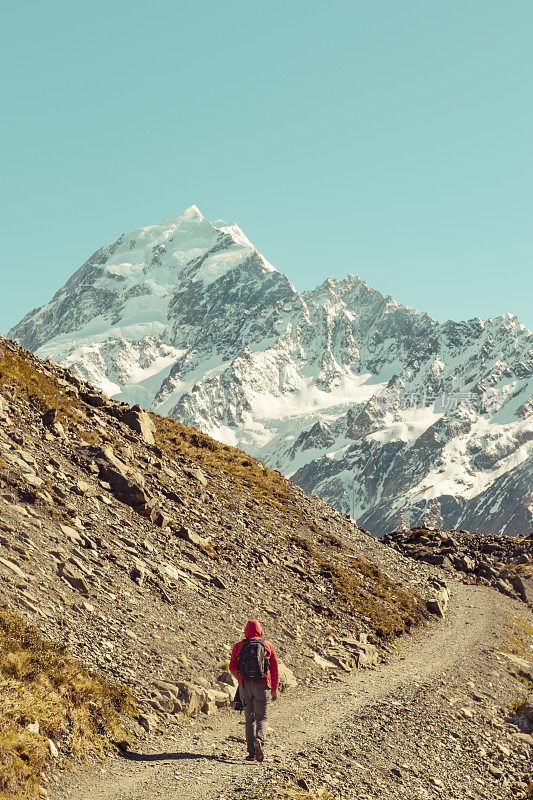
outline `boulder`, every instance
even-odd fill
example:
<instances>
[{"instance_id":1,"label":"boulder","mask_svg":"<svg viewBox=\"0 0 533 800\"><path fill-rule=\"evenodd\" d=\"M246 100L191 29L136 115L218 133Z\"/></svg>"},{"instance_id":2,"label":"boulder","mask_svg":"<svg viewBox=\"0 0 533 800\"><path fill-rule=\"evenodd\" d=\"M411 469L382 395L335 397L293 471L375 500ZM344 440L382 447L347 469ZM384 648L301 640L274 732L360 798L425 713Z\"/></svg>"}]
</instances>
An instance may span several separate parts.
<instances>
[{"instance_id":1,"label":"boulder","mask_svg":"<svg viewBox=\"0 0 533 800\"><path fill-rule=\"evenodd\" d=\"M524 713L524 715L514 718L514 721L519 730L523 733L527 734L531 734L533 731L533 721L528 717Z\"/></svg>"},{"instance_id":2,"label":"boulder","mask_svg":"<svg viewBox=\"0 0 533 800\"><path fill-rule=\"evenodd\" d=\"M233 692L230 694L226 692L220 690L216 690L208 690L208 697L209 701L213 701L217 708L229 707L231 705Z\"/></svg>"},{"instance_id":3,"label":"boulder","mask_svg":"<svg viewBox=\"0 0 533 800\"><path fill-rule=\"evenodd\" d=\"M155 680L153 684L157 696L155 702L159 708L168 713L175 714L184 710L184 705L180 697L180 691L177 685L171 682Z\"/></svg>"},{"instance_id":4,"label":"boulder","mask_svg":"<svg viewBox=\"0 0 533 800\"><path fill-rule=\"evenodd\" d=\"M147 412L142 409L139 405L135 405L123 415L122 420L129 427L134 431L139 434L146 443L152 445L155 443L153 433L155 426Z\"/></svg>"},{"instance_id":5,"label":"boulder","mask_svg":"<svg viewBox=\"0 0 533 800\"><path fill-rule=\"evenodd\" d=\"M198 589L198 584L192 581L187 573L171 564L162 562L158 567L158 572L164 578L168 578L178 583L182 583L187 586L194 589Z\"/></svg>"},{"instance_id":6,"label":"boulder","mask_svg":"<svg viewBox=\"0 0 533 800\"><path fill-rule=\"evenodd\" d=\"M168 527L172 521L172 519L158 508L159 509L155 509L151 515L152 522L159 527L164 529Z\"/></svg>"},{"instance_id":7,"label":"boulder","mask_svg":"<svg viewBox=\"0 0 533 800\"><path fill-rule=\"evenodd\" d=\"M501 578L492 581L490 585L501 593L510 597L515 598L516 594L514 587L508 582Z\"/></svg>"},{"instance_id":8,"label":"boulder","mask_svg":"<svg viewBox=\"0 0 533 800\"><path fill-rule=\"evenodd\" d=\"M206 486L208 482L206 476L200 468L196 467L184 467L183 472L188 476L195 479L202 485Z\"/></svg>"},{"instance_id":9,"label":"boulder","mask_svg":"<svg viewBox=\"0 0 533 800\"><path fill-rule=\"evenodd\" d=\"M429 598L426 602L427 608L430 613L440 617L444 619L446 610L443 603L437 598Z\"/></svg>"},{"instance_id":10,"label":"boulder","mask_svg":"<svg viewBox=\"0 0 533 800\"><path fill-rule=\"evenodd\" d=\"M181 710L181 706L179 701L168 695L164 693L158 693L158 695L153 701L153 707L157 709L165 712L170 714L175 713Z\"/></svg>"},{"instance_id":11,"label":"boulder","mask_svg":"<svg viewBox=\"0 0 533 800\"><path fill-rule=\"evenodd\" d=\"M337 669L337 665L327 660L314 652L313 657L314 662L322 669L326 670L327 669Z\"/></svg>"},{"instance_id":12,"label":"boulder","mask_svg":"<svg viewBox=\"0 0 533 800\"><path fill-rule=\"evenodd\" d=\"M279 675L279 687L281 691L285 691L289 689L297 686L297 680L294 674L290 668L281 661L278 661Z\"/></svg>"},{"instance_id":13,"label":"boulder","mask_svg":"<svg viewBox=\"0 0 533 800\"><path fill-rule=\"evenodd\" d=\"M475 561L469 556L465 554L462 554L453 560L453 564L454 568L460 571L469 572L473 572L476 567Z\"/></svg>"},{"instance_id":14,"label":"boulder","mask_svg":"<svg viewBox=\"0 0 533 800\"><path fill-rule=\"evenodd\" d=\"M205 548L211 544L211 540L201 536L192 531L191 529L184 526L181 526L177 533L179 537L198 547L204 546Z\"/></svg>"},{"instance_id":15,"label":"boulder","mask_svg":"<svg viewBox=\"0 0 533 800\"><path fill-rule=\"evenodd\" d=\"M30 473L24 474L24 481L26 485L31 487L35 489L40 489L44 484L44 480L38 476Z\"/></svg>"},{"instance_id":16,"label":"boulder","mask_svg":"<svg viewBox=\"0 0 533 800\"><path fill-rule=\"evenodd\" d=\"M529 696L525 704L523 713L526 718L532 722L533 722L533 697Z\"/></svg>"},{"instance_id":17,"label":"boulder","mask_svg":"<svg viewBox=\"0 0 533 800\"><path fill-rule=\"evenodd\" d=\"M517 591L523 601L533 607L533 575L525 576L527 575L517 575L512 581L514 589Z\"/></svg>"},{"instance_id":18,"label":"boulder","mask_svg":"<svg viewBox=\"0 0 533 800\"><path fill-rule=\"evenodd\" d=\"M219 682L219 691L227 696L230 704L233 700L234 696L236 692L236 687L233 687L225 683Z\"/></svg>"},{"instance_id":19,"label":"boulder","mask_svg":"<svg viewBox=\"0 0 533 800\"><path fill-rule=\"evenodd\" d=\"M224 684L228 685L233 688L236 688L238 684L237 678L229 671L225 671L218 676L217 681L220 684Z\"/></svg>"},{"instance_id":20,"label":"boulder","mask_svg":"<svg viewBox=\"0 0 533 800\"><path fill-rule=\"evenodd\" d=\"M141 503L133 506L140 515L153 522L157 513L159 512L160 508L156 498L150 498L145 494L145 500Z\"/></svg>"},{"instance_id":21,"label":"boulder","mask_svg":"<svg viewBox=\"0 0 533 800\"><path fill-rule=\"evenodd\" d=\"M429 612L442 618L444 618L448 606L449 598L449 594L446 587L441 587L426 600L426 605Z\"/></svg>"},{"instance_id":22,"label":"boulder","mask_svg":"<svg viewBox=\"0 0 533 800\"><path fill-rule=\"evenodd\" d=\"M201 712L207 715L211 715L217 712L218 708L216 703L214 699L207 699L201 709Z\"/></svg>"},{"instance_id":23,"label":"boulder","mask_svg":"<svg viewBox=\"0 0 533 800\"><path fill-rule=\"evenodd\" d=\"M448 555L441 553L426 553L422 552L419 556L420 560L430 564L439 566L444 567L452 567L452 563Z\"/></svg>"},{"instance_id":24,"label":"boulder","mask_svg":"<svg viewBox=\"0 0 533 800\"><path fill-rule=\"evenodd\" d=\"M149 499L144 489L144 478L140 472L129 467L116 456L110 447L93 447L89 449L94 462L98 467L100 478L109 484L115 497L119 500L141 512L145 510L149 504Z\"/></svg>"},{"instance_id":25,"label":"boulder","mask_svg":"<svg viewBox=\"0 0 533 800\"><path fill-rule=\"evenodd\" d=\"M23 580L27 580L27 577L23 571L14 563L7 559L0 557L0 565L2 565L19 578Z\"/></svg>"},{"instance_id":26,"label":"boulder","mask_svg":"<svg viewBox=\"0 0 533 800\"><path fill-rule=\"evenodd\" d=\"M95 490L90 484L83 480L79 479L76 483L74 487L75 493L81 496L91 497L95 494Z\"/></svg>"},{"instance_id":27,"label":"boulder","mask_svg":"<svg viewBox=\"0 0 533 800\"><path fill-rule=\"evenodd\" d=\"M59 527L62 533L66 536L68 540L74 544L82 544L82 537L80 533L76 530L70 526L59 523Z\"/></svg>"},{"instance_id":28,"label":"boulder","mask_svg":"<svg viewBox=\"0 0 533 800\"><path fill-rule=\"evenodd\" d=\"M142 587L146 577L146 571L143 565L137 562L132 568L130 572L130 576L132 581L136 583L140 587Z\"/></svg>"},{"instance_id":29,"label":"boulder","mask_svg":"<svg viewBox=\"0 0 533 800\"><path fill-rule=\"evenodd\" d=\"M58 758L59 756L59 751L56 744L50 739L48 739L48 747L50 755L53 758Z\"/></svg>"},{"instance_id":30,"label":"boulder","mask_svg":"<svg viewBox=\"0 0 533 800\"><path fill-rule=\"evenodd\" d=\"M520 656L501 651L500 656L504 657L520 675L533 683L533 662Z\"/></svg>"},{"instance_id":31,"label":"boulder","mask_svg":"<svg viewBox=\"0 0 533 800\"><path fill-rule=\"evenodd\" d=\"M150 733L156 730L158 725L157 717L155 715L148 713L139 713L135 718L138 724L148 733Z\"/></svg>"},{"instance_id":32,"label":"boulder","mask_svg":"<svg viewBox=\"0 0 533 800\"><path fill-rule=\"evenodd\" d=\"M81 393L80 398L87 404L93 407L98 408L103 407L106 401L103 396L95 393Z\"/></svg>"},{"instance_id":33,"label":"boulder","mask_svg":"<svg viewBox=\"0 0 533 800\"><path fill-rule=\"evenodd\" d=\"M430 614L434 614L442 619L444 619L450 598L447 586L443 581L432 580L430 585L431 587L431 593L426 601L426 607Z\"/></svg>"},{"instance_id":34,"label":"boulder","mask_svg":"<svg viewBox=\"0 0 533 800\"><path fill-rule=\"evenodd\" d=\"M89 588L83 576L78 570L68 567L63 563L58 563L58 573L70 586L81 594L86 597L89 595Z\"/></svg>"},{"instance_id":35,"label":"boulder","mask_svg":"<svg viewBox=\"0 0 533 800\"><path fill-rule=\"evenodd\" d=\"M53 408L50 408L42 414L41 419L42 422L45 427L49 427L56 422L57 414L57 409Z\"/></svg>"},{"instance_id":36,"label":"boulder","mask_svg":"<svg viewBox=\"0 0 533 800\"><path fill-rule=\"evenodd\" d=\"M350 657L345 657L336 653L327 652L327 659L339 668L347 672L351 672L351 668L354 664L354 659Z\"/></svg>"},{"instance_id":37,"label":"boulder","mask_svg":"<svg viewBox=\"0 0 533 800\"><path fill-rule=\"evenodd\" d=\"M357 669L371 667L377 665L380 660L378 649L367 641L367 634L361 633L354 638L342 638L341 642L344 647L353 654Z\"/></svg>"},{"instance_id":38,"label":"boulder","mask_svg":"<svg viewBox=\"0 0 533 800\"><path fill-rule=\"evenodd\" d=\"M206 690L190 682L180 682L176 684L179 691L179 698L183 708L183 712L189 715L194 715L201 712L208 702L208 698Z\"/></svg>"}]
</instances>

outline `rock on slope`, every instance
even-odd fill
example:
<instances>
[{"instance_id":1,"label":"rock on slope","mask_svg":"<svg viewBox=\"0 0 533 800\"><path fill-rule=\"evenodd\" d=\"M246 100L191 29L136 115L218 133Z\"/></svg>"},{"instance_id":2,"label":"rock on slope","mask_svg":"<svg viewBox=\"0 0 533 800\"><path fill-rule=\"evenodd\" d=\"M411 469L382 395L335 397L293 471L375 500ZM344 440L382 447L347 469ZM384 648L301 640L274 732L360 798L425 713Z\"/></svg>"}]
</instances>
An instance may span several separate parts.
<instances>
[{"instance_id":1,"label":"rock on slope","mask_svg":"<svg viewBox=\"0 0 533 800\"><path fill-rule=\"evenodd\" d=\"M113 397L137 403L205 430L220 441L237 445L288 475L306 490L318 494L378 535L394 528L402 511L415 523L435 503L446 527L528 534L531 524L532 334L513 316L439 324L423 313L385 297L352 274L343 280L328 279L316 290L301 293L260 254L237 226L207 221L195 206L159 224L132 231L92 255L47 305L30 313L10 333L41 356L50 356Z\"/></svg>"},{"instance_id":2,"label":"rock on slope","mask_svg":"<svg viewBox=\"0 0 533 800\"><path fill-rule=\"evenodd\" d=\"M285 665L284 680L315 684L332 671L373 664L391 639L424 619L428 612L419 595L431 595L440 589L430 574L384 546L345 517L248 456L178 423L110 399L56 364L43 361L9 341L0 338L0 603L19 611L51 637L68 643L70 652L87 665L131 684L144 710L146 727L179 711L208 713L227 703L232 691L231 678L223 675L232 644L241 637L243 624L249 617L259 617Z\"/></svg>"},{"instance_id":3,"label":"rock on slope","mask_svg":"<svg viewBox=\"0 0 533 800\"><path fill-rule=\"evenodd\" d=\"M410 530L394 532L383 537L382 542L389 545L397 551L417 561L439 566L449 574L455 572L459 573L466 582L490 587L533 608L533 537L513 537L473 534L465 530L441 531L421 527Z\"/></svg>"}]
</instances>

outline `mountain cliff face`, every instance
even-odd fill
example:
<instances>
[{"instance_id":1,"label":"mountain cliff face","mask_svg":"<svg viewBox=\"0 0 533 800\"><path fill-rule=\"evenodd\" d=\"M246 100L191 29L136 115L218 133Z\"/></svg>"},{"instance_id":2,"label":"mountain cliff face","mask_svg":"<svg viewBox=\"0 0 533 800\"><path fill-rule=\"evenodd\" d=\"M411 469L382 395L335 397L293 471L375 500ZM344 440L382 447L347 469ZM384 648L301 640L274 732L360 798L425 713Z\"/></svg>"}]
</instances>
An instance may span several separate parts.
<instances>
[{"instance_id":1,"label":"mountain cliff face","mask_svg":"<svg viewBox=\"0 0 533 800\"><path fill-rule=\"evenodd\" d=\"M207 221L195 206L159 224L133 231L95 253L43 308L32 311L8 334L42 357L50 356L116 399L132 402L200 428L227 444L237 445L289 476L306 490L319 495L378 535L396 527L405 514L413 524L423 517L439 525L513 534L530 532L532 515L531 468L533 335L512 314L493 319L438 323L426 314L385 297L352 274L342 280L328 279L315 290L301 293L258 252L237 225Z\"/></svg>"}]
</instances>

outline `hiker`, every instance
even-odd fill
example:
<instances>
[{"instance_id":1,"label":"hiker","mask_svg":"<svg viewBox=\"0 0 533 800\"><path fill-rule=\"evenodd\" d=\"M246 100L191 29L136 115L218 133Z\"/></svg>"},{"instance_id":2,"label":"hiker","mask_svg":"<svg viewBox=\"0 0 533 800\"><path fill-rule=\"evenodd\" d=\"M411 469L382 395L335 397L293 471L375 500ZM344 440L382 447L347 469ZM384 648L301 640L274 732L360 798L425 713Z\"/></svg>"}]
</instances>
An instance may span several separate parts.
<instances>
[{"instance_id":1,"label":"hiker","mask_svg":"<svg viewBox=\"0 0 533 800\"><path fill-rule=\"evenodd\" d=\"M271 701L276 701L279 681L277 657L273 645L267 641L262 641L263 631L259 622L253 618L245 626L245 639L234 645L230 661L230 670L238 679L241 698L245 712L246 741L248 754L246 760L251 761L256 760L262 762L264 758L263 748L266 740L268 707Z\"/></svg>"}]
</instances>

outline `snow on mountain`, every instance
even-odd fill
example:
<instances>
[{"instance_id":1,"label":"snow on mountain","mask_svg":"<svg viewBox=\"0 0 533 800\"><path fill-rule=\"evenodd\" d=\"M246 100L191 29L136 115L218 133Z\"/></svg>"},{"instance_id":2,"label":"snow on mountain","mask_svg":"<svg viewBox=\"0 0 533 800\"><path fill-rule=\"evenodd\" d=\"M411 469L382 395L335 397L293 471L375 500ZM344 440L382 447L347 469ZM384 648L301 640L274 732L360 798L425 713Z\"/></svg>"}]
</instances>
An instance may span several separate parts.
<instances>
[{"instance_id":1,"label":"snow on mountain","mask_svg":"<svg viewBox=\"0 0 533 800\"><path fill-rule=\"evenodd\" d=\"M285 473L307 490L319 494L378 535L394 527L404 512L414 524L426 513L443 514L445 526L511 533L529 533L532 517L533 335L512 315L486 320L437 323L428 315L383 296L357 276L327 280L314 290L301 293L258 252L237 225L208 221L195 205L159 224L134 230L96 252L67 282L46 306L29 313L9 334L42 357L50 356L113 396L142 405L205 430L218 439L239 446Z\"/></svg>"}]
</instances>

